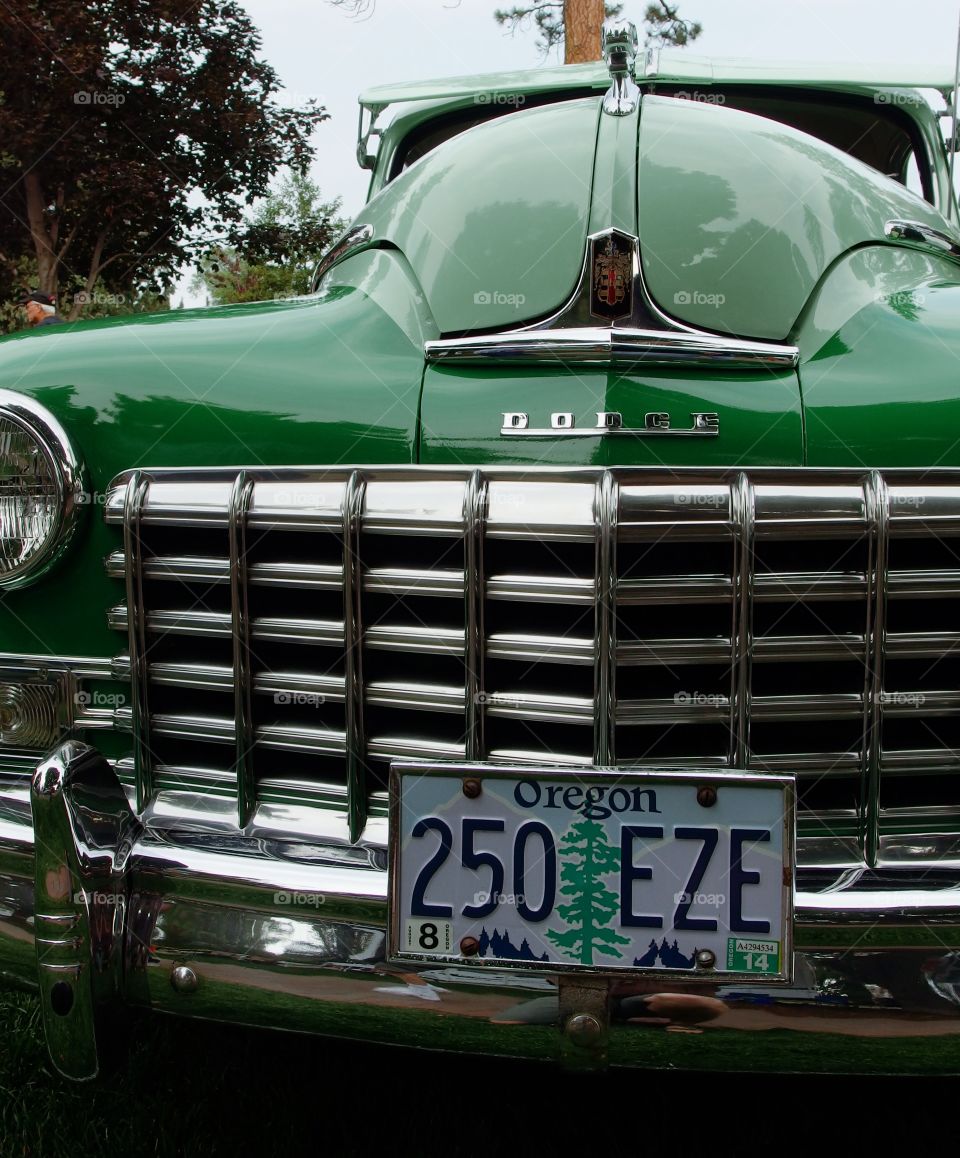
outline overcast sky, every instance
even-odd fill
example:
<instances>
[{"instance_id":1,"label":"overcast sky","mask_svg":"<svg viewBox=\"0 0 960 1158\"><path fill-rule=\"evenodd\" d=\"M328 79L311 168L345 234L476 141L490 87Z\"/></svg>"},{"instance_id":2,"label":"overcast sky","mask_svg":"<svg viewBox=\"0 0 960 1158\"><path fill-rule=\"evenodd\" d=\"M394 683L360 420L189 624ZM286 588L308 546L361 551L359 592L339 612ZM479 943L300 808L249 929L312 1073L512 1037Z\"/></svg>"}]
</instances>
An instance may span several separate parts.
<instances>
[{"instance_id":1,"label":"overcast sky","mask_svg":"<svg viewBox=\"0 0 960 1158\"><path fill-rule=\"evenodd\" d=\"M288 103L316 96L332 118L316 130L317 157L312 172L326 198L342 196L347 218L359 212L370 176L356 165L357 94L373 84L479 72L537 67L541 62L533 31L512 36L495 23L492 12L520 0L380 0L369 17L354 19L325 0L243 0L263 37L263 53L285 84ZM866 63L904 61L941 65L952 75L960 0L913 0L908 4L891 0L679 0L680 15L703 23L704 33L689 51L692 55L737 57L760 61L829 60ZM640 24L647 0L626 0L624 15Z\"/></svg>"}]
</instances>

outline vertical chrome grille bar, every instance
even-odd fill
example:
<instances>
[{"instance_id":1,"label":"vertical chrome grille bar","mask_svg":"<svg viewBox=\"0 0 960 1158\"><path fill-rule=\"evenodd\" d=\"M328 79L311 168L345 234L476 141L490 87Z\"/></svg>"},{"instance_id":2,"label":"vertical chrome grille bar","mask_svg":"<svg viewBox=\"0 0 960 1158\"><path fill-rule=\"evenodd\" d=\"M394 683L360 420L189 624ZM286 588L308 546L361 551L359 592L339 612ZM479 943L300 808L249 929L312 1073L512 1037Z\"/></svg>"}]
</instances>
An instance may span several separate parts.
<instances>
[{"instance_id":1,"label":"vertical chrome grille bar","mask_svg":"<svg viewBox=\"0 0 960 1158\"><path fill-rule=\"evenodd\" d=\"M141 517L149 486L149 480L136 470L128 481L124 498L123 523L124 556L132 710L133 748L137 809L141 812L153 795L152 755L150 745L150 722L148 688L148 663L146 633L146 614L143 595L143 567L141 529Z\"/></svg>"},{"instance_id":2,"label":"vertical chrome grille bar","mask_svg":"<svg viewBox=\"0 0 960 1158\"><path fill-rule=\"evenodd\" d=\"M250 647L250 620L248 607L247 546L247 519L254 486L246 471L241 470L236 477L229 501L228 524L233 651L234 713L235 739L235 773L237 780L238 823L243 828L253 815L256 791L253 752L255 737L252 708L252 677Z\"/></svg>"},{"instance_id":3,"label":"vertical chrome grille bar","mask_svg":"<svg viewBox=\"0 0 960 1158\"><path fill-rule=\"evenodd\" d=\"M728 759L732 767L748 768L750 760L750 731L754 558L755 503L753 486L746 473L740 473L731 488L731 515L735 532L734 555L730 715L730 739Z\"/></svg>"},{"instance_id":4,"label":"vertical chrome grille bar","mask_svg":"<svg viewBox=\"0 0 960 1158\"><path fill-rule=\"evenodd\" d=\"M886 617L889 553L889 495L886 482L879 472L873 471L864 484L865 507L870 531L870 543L867 576L867 619L865 633L864 729L862 746L861 847L866 863L873 868L878 862L880 832L880 779L882 748L884 665L886 642Z\"/></svg>"},{"instance_id":5,"label":"vertical chrome grille bar","mask_svg":"<svg viewBox=\"0 0 960 1158\"><path fill-rule=\"evenodd\" d=\"M483 561L483 547L488 498L488 485L481 471L475 470L466 482L464 498L465 626L465 752L467 760L482 760L485 755L484 728L485 724L484 669L484 607L485 579Z\"/></svg>"},{"instance_id":6,"label":"vertical chrome grille bar","mask_svg":"<svg viewBox=\"0 0 960 1158\"><path fill-rule=\"evenodd\" d=\"M351 474L345 488L342 505L343 565L343 606L345 657L345 684L346 766L348 801L348 820L351 840L358 840L364 829L367 817L366 756L363 717L362 636L361 594L362 586L360 543L362 516L366 483L361 472L355 470Z\"/></svg>"},{"instance_id":7,"label":"vertical chrome grille bar","mask_svg":"<svg viewBox=\"0 0 960 1158\"><path fill-rule=\"evenodd\" d=\"M595 555L595 661L594 684L595 709L594 716L594 763L600 766L615 764L616 641L616 539L618 488L611 471L604 471L597 483L595 497L596 550Z\"/></svg>"}]
</instances>

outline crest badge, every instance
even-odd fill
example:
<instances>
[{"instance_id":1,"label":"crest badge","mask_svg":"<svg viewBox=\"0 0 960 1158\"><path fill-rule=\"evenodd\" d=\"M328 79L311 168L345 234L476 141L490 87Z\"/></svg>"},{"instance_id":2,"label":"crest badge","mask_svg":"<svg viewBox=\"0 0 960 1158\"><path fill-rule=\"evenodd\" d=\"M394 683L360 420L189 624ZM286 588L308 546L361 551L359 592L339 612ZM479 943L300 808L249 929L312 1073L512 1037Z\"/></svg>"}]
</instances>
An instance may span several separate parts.
<instances>
[{"instance_id":1,"label":"crest badge","mask_svg":"<svg viewBox=\"0 0 960 1158\"><path fill-rule=\"evenodd\" d=\"M609 320L631 315L633 310L633 262L634 238L614 228L591 238L590 261L590 311L593 316Z\"/></svg>"}]
</instances>

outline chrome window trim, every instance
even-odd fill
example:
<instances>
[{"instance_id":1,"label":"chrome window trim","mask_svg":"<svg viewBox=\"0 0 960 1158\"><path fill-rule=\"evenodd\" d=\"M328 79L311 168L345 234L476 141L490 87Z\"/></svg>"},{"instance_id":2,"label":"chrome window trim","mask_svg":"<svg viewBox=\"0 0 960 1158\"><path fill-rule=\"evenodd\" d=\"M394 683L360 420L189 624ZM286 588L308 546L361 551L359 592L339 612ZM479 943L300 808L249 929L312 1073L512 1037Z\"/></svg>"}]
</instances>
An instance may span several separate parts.
<instances>
[{"instance_id":1,"label":"chrome window trim","mask_svg":"<svg viewBox=\"0 0 960 1158\"><path fill-rule=\"evenodd\" d=\"M56 480L59 511L53 529L38 552L16 568L0 575L0 589L11 590L21 588L37 581L53 567L67 549L78 524L85 497L82 462L72 445L64 428L48 410L26 395L0 388L0 419L4 418L19 426L38 444L50 463Z\"/></svg>"},{"instance_id":2,"label":"chrome window trim","mask_svg":"<svg viewBox=\"0 0 960 1158\"><path fill-rule=\"evenodd\" d=\"M374 229L372 225L362 223L353 226L343 233L321 257L314 270L311 280L311 293L315 293L319 290L322 280L331 269L342 260L370 246L374 238Z\"/></svg>"},{"instance_id":3,"label":"chrome window trim","mask_svg":"<svg viewBox=\"0 0 960 1158\"><path fill-rule=\"evenodd\" d=\"M960 245L946 233L923 223L906 220L891 220L885 224L884 233L887 238L894 241L904 242L935 253L939 255L960 258Z\"/></svg>"}]
</instances>

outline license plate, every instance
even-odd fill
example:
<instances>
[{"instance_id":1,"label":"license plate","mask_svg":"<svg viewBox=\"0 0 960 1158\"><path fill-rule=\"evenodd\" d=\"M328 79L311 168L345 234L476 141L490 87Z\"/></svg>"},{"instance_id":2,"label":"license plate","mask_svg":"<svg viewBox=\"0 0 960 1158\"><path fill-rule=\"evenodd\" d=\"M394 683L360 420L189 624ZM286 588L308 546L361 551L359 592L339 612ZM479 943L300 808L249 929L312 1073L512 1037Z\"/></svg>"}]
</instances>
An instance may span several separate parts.
<instances>
[{"instance_id":1,"label":"license plate","mask_svg":"<svg viewBox=\"0 0 960 1158\"><path fill-rule=\"evenodd\" d=\"M621 971L694 976L723 973L725 980L788 981L792 972L792 885L795 797L793 777L731 772L623 771L536 769L440 764L394 764L391 773L389 957L397 959L564 970Z\"/></svg>"}]
</instances>

